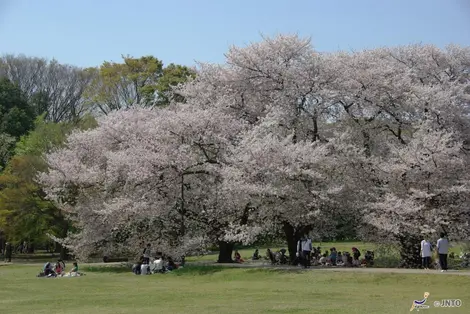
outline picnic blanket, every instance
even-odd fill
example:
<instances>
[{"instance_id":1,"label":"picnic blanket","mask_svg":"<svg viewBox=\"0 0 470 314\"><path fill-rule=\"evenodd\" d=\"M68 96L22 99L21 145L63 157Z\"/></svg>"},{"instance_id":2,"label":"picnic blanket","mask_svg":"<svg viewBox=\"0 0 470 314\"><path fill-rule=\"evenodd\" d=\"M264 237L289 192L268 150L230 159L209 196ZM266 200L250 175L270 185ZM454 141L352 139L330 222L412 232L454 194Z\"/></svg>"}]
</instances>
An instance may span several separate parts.
<instances>
[{"instance_id":1,"label":"picnic blanket","mask_svg":"<svg viewBox=\"0 0 470 314\"><path fill-rule=\"evenodd\" d=\"M86 275L83 273L68 273L60 275L57 277L80 277Z\"/></svg>"},{"instance_id":2,"label":"picnic blanket","mask_svg":"<svg viewBox=\"0 0 470 314\"><path fill-rule=\"evenodd\" d=\"M51 274L47 276L45 276L44 272L42 272L37 275L38 278L53 278L70 277L78 277L85 276L85 274L83 273L67 273L56 275L58 274Z\"/></svg>"}]
</instances>

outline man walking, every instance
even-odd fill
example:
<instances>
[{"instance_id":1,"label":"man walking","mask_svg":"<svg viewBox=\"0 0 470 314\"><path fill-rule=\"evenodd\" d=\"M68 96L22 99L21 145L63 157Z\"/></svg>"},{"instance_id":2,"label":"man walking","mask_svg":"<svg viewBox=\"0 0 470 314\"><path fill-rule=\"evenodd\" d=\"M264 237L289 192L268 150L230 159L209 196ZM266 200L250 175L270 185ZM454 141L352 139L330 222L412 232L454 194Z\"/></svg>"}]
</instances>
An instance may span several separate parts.
<instances>
[{"instance_id":1,"label":"man walking","mask_svg":"<svg viewBox=\"0 0 470 314\"><path fill-rule=\"evenodd\" d=\"M440 237L437 242L437 249L439 257L439 261L441 268L441 272L447 271L447 260L449 245L448 239L446 238L446 234L442 232L440 235Z\"/></svg>"}]
</instances>

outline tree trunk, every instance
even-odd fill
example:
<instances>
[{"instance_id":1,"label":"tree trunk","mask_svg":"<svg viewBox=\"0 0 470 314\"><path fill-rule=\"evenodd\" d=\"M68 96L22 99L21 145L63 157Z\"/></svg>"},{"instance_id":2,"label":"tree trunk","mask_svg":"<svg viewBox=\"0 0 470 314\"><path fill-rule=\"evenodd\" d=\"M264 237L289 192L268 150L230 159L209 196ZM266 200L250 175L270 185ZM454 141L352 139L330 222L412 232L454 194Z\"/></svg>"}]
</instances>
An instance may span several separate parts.
<instances>
[{"instance_id":1,"label":"tree trunk","mask_svg":"<svg viewBox=\"0 0 470 314\"><path fill-rule=\"evenodd\" d=\"M69 258L69 256L67 248L62 245L63 244L58 243L60 247L60 259L64 260L68 260ZM61 234L60 234L62 239L64 239L67 235L69 229L69 225L67 220L64 220L63 223L62 227L63 227Z\"/></svg>"},{"instance_id":2,"label":"tree trunk","mask_svg":"<svg viewBox=\"0 0 470 314\"><path fill-rule=\"evenodd\" d=\"M28 254L34 254L34 249L35 251L34 244L35 243L29 242L27 244L27 250L26 250Z\"/></svg>"},{"instance_id":3,"label":"tree trunk","mask_svg":"<svg viewBox=\"0 0 470 314\"><path fill-rule=\"evenodd\" d=\"M62 245L61 247L60 243L56 242L54 242L54 251L52 252L56 253L60 253L62 249Z\"/></svg>"},{"instance_id":4,"label":"tree trunk","mask_svg":"<svg viewBox=\"0 0 470 314\"><path fill-rule=\"evenodd\" d=\"M400 244L400 248L401 262L400 267L407 268L421 268L421 257L420 252L421 248L420 245L421 239L419 236L407 234L400 235L398 238Z\"/></svg>"},{"instance_id":5,"label":"tree trunk","mask_svg":"<svg viewBox=\"0 0 470 314\"><path fill-rule=\"evenodd\" d=\"M2 234L1 233L0 231L0 255L3 255L5 250L5 240Z\"/></svg>"},{"instance_id":6,"label":"tree trunk","mask_svg":"<svg viewBox=\"0 0 470 314\"><path fill-rule=\"evenodd\" d=\"M60 253L60 259L66 261L64 260L68 260L68 251L64 246L60 245L61 248Z\"/></svg>"},{"instance_id":7,"label":"tree trunk","mask_svg":"<svg viewBox=\"0 0 470 314\"><path fill-rule=\"evenodd\" d=\"M5 261L7 262L11 262L12 255L13 251L13 247L12 244L7 242L6 244L5 253Z\"/></svg>"},{"instance_id":8,"label":"tree trunk","mask_svg":"<svg viewBox=\"0 0 470 314\"><path fill-rule=\"evenodd\" d=\"M297 243L300 238L295 231L294 227L288 223L284 223L283 226L283 230L285 234L287 244L288 248L289 254L290 263L293 264L296 258L297 248Z\"/></svg>"},{"instance_id":9,"label":"tree trunk","mask_svg":"<svg viewBox=\"0 0 470 314\"><path fill-rule=\"evenodd\" d=\"M218 246L219 244L219 250L218 263L233 263L232 254L234 246L234 243L231 243L223 241L219 241Z\"/></svg>"}]
</instances>

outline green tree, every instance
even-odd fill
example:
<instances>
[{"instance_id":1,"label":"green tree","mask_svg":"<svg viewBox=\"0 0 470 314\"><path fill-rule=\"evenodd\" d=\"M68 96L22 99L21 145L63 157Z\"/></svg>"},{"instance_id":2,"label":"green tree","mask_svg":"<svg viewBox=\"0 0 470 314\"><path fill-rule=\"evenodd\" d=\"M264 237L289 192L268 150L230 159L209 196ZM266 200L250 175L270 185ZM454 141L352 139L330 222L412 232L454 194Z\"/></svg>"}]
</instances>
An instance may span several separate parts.
<instances>
[{"instance_id":1,"label":"green tree","mask_svg":"<svg viewBox=\"0 0 470 314\"><path fill-rule=\"evenodd\" d=\"M185 101L181 95L172 92L172 87L176 86L187 81L188 79L195 78L196 74L193 70L188 67L180 65L170 64L163 69L163 73L157 83L153 88L157 93L156 102L155 100L156 105L160 106L164 106L169 104L172 98L176 101L180 102Z\"/></svg>"},{"instance_id":2,"label":"green tree","mask_svg":"<svg viewBox=\"0 0 470 314\"><path fill-rule=\"evenodd\" d=\"M29 57L22 55L5 55L0 58L0 76L8 79L20 88L35 112L35 117L46 112L45 121L56 122L73 121L82 116L87 109L83 93L94 77L94 73L91 73L81 68L65 64L60 64L56 59L48 60L44 58L33 57Z\"/></svg>"},{"instance_id":3,"label":"green tree","mask_svg":"<svg viewBox=\"0 0 470 314\"><path fill-rule=\"evenodd\" d=\"M3 168L6 164L10 158L13 152L15 146L16 140L15 138L8 134L4 133L0 133L0 167Z\"/></svg>"},{"instance_id":4,"label":"green tree","mask_svg":"<svg viewBox=\"0 0 470 314\"><path fill-rule=\"evenodd\" d=\"M48 234L62 239L72 227L69 221L53 203L45 199L45 194L41 188L35 181L36 176L39 171L45 171L47 167L42 155L54 148L64 145L67 136L73 129L88 129L96 126L96 122L92 116L86 116L77 123L46 123L43 115L36 119L34 130L27 135L21 137L15 148L15 155L9 162L6 168L0 176L0 228L9 240L15 242L26 240L31 243L44 243L49 241ZM65 258L66 253L65 249L60 247L61 258Z\"/></svg>"},{"instance_id":5,"label":"green tree","mask_svg":"<svg viewBox=\"0 0 470 314\"><path fill-rule=\"evenodd\" d=\"M34 113L19 87L12 83L7 79L0 79L0 133L6 133L14 137L18 137L28 132L33 125Z\"/></svg>"},{"instance_id":6,"label":"green tree","mask_svg":"<svg viewBox=\"0 0 470 314\"><path fill-rule=\"evenodd\" d=\"M90 104L100 112L106 114L112 111L131 107L136 105L147 106L163 106L169 104L171 99L182 100L181 96L172 93L170 88L186 81L190 78L195 76L195 72L186 66L171 64L164 68L162 61L152 56L146 56L139 58L123 57L123 63L105 62L97 69L91 68L86 70L95 78L88 88L86 94Z\"/></svg>"},{"instance_id":7,"label":"green tree","mask_svg":"<svg viewBox=\"0 0 470 314\"><path fill-rule=\"evenodd\" d=\"M33 126L34 112L28 103L23 93L19 88L19 87L7 79L0 79L0 154L0 166L3 170L11 154L11 151L14 147L14 142L21 136L27 133Z\"/></svg>"},{"instance_id":8,"label":"green tree","mask_svg":"<svg viewBox=\"0 0 470 314\"><path fill-rule=\"evenodd\" d=\"M103 113L107 114L111 111L131 107L138 104L141 105L151 101L147 86L151 85L155 85L162 74L163 65L161 61L152 56L146 56L139 58L133 58L129 56L123 56L123 63L108 62L104 62L99 69L88 69L89 72L97 72L94 80L87 90L87 94L92 104Z\"/></svg>"},{"instance_id":9,"label":"green tree","mask_svg":"<svg viewBox=\"0 0 470 314\"><path fill-rule=\"evenodd\" d=\"M47 241L47 233L51 233L59 236L61 232L60 224L65 224L65 219L55 207L52 203L44 199L44 194L40 188L34 181L36 168L41 166L38 158L34 156L14 156L9 163L7 168L0 176L0 227L5 233L9 241L18 242L25 240L34 244L43 243Z\"/></svg>"},{"instance_id":10,"label":"green tree","mask_svg":"<svg viewBox=\"0 0 470 314\"><path fill-rule=\"evenodd\" d=\"M54 148L61 147L65 142L67 136L72 130L77 129L85 130L96 127L97 123L94 117L90 115L86 115L81 119L76 122L62 123L51 123L45 122L44 114L38 117L37 117L34 123L34 130L27 135L21 137L17 143L14 151L16 156L20 156L29 155L41 157L45 153ZM45 162L41 162L42 167L35 170L43 171L46 166Z\"/></svg>"},{"instance_id":11,"label":"green tree","mask_svg":"<svg viewBox=\"0 0 470 314\"><path fill-rule=\"evenodd\" d=\"M42 91L39 91L31 95L30 99L31 107L35 114L35 116L39 116L43 114L47 114L51 101L49 96L46 92Z\"/></svg>"}]
</instances>

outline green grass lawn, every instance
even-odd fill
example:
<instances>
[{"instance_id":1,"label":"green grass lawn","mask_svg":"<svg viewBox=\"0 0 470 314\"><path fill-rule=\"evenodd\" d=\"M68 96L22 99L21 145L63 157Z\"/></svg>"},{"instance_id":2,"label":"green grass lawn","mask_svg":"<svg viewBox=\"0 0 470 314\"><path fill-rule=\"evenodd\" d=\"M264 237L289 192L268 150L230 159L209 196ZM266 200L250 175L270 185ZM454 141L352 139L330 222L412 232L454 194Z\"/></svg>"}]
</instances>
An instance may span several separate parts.
<instances>
[{"instance_id":1,"label":"green grass lawn","mask_svg":"<svg viewBox=\"0 0 470 314\"><path fill-rule=\"evenodd\" d=\"M0 313L10 314L19 313L87 313L142 313L149 311L156 313L335 313L408 313L413 300L422 298L425 291L431 292L428 302L431 306L425 313L468 313L470 309L470 291L468 287L469 277L443 274L384 274L337 272L316 270L307 272L298 270L282 271L270 269L228 269L220 267L190 267L168 274L144 276L136 276L129 272L88 272L85 277L48 279L35 277L39 267L15 266L0 266ZM445 310L433 308L433 302L446 298L457 298L463 301L463 307Z\"/></svg>"}]
</instances>

